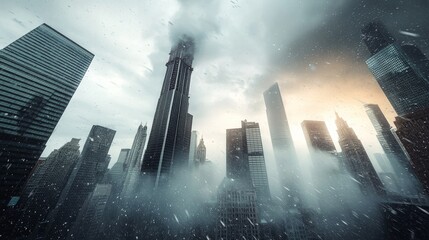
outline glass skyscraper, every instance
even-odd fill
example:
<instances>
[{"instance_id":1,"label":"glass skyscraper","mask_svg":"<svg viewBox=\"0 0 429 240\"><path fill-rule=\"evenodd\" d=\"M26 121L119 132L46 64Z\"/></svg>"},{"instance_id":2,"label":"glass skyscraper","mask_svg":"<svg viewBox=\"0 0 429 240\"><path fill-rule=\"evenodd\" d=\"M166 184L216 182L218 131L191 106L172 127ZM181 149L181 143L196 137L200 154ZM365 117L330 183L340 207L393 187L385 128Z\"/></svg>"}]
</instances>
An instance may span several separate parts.
<instances>
[{"instance_id":1,"label":"glass skyscraper","mask_svg":"<svg viewBox=\"0 0 429 240\"><path fill-rule=\"evenodd\" d=\"M143 159L142 168L142 172L147 175L153 176L155 181L154 186L163 185L167 184L171 173L178 169L187 167L189 159L189 148L191 136L192 120L192 115L188 114L189 100L189 93L191 74L193 70L192 65L194 50L194 44L193 39L183 36L175 46L171 50L169 59L166 65L167 69L160 96L157 106L146 150Z\"/></svg>"},{"instance_id":2,"label":"glass skyscraper","mask_svg":"<svg viewBox=\"0 0 429 240\"><path fill-rule=\"evenodd\" d=\"M366 62L366 63L395 110L400 116L429 108L429 81L428 72L429 61L419 49L412 45L406 45L400 46L390 35L382 24L377 22L372 22L362 29L363 39L372 55Z\"/></svg>"},{"instance_id":3,"label":"glass skyscraper","mask_svg":"<svg viewBox=\"0 0 429 240\"><path fill-rule=\"evenodd\" d=\"M6 47L0 51L0 189L0 204L4 206L9 203L11 197L18 198L27 179L29 174L43 151L46 143L93 59L94 55L48 25L42 24Z\"/></svg>"},{"instance_id":4,"label":"glass skyscraper","mask_svg":"<svg viewBox=\"0 0 429 240\"><path fill-rule=\"evenodd\" d=\"M275 83L263 93L266 109L267 117L274 154L281 183L285 188L282 188L284 192L283 194L288 207L297 207L300 203L300 195L298 189L299 174L298 173L298 164L295 150L291 133L278 83Z\"/></svg>"}]
</instances>

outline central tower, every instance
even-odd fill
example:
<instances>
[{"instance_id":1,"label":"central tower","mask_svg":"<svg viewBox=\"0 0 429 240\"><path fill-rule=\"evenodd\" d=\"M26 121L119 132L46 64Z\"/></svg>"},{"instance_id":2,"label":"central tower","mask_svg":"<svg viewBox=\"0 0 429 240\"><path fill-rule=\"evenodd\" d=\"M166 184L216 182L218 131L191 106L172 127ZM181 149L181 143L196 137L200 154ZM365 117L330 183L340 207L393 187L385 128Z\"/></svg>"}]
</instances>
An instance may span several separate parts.
<instances>
[{"instance_id":1,"label":"central tower","mask_svg":"<svg viewBox=\"0 0 429 240\"><path fill-rule=\"evenodd\" d=\"M192 64L194 52L194 40L184 35L171 50L169 59L166 65L167 68L160 96L158 102L146 151L143 158L142 169L143 174L151 175L155 177L155 187L168 182L168 176L177 169L187 166L189 155L189 150L192 121L192 115L188 114L190 80L193 69Z\"/></svg>"}]
</instances>

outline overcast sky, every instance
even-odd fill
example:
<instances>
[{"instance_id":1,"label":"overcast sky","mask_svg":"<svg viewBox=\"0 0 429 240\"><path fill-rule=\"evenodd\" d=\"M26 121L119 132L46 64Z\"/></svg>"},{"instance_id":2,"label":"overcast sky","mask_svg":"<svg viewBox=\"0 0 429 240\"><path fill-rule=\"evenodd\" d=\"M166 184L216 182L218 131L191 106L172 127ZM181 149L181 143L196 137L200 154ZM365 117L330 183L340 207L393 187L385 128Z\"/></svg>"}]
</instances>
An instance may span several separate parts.
<instances>
[{"instance_id":1,"label":"overcast sky","mask_svg":"<svg viewBox=\"0 0 429 240\"><path fill-rule=\"evenodd\" d=\"M116 161L121 148L130 148L139 123L147 123L150 130L165 71L165 66L172 43L179 35L188 34L196 39L197 47L191 84L189 112L194 115L193 129L203 134L207 148L207 157L223 169L225 162L225 129L239 127L241 120L260 122L269 175L275 175L274 166L262 92L275 82L279 82L296 146L304 162L307 150L300 124L304 120L326 120L335 142L337 138L334 121L336 110L354 129L373 159L372 153L381 151L373 129L363 109L363 103L378 103L392 124L395 113L364 63L368 56L366 48L360 40L360 27L374 18L380 18L400 41L415 43L427 53L428 21L429 4L427 0L406 1L334 0L303 1L299 0L272 0L268 1L250 0L212 0L146 1L142 0L126 1L12 1L2 0L0 11L0 48L4 47L42 23L48 24L95 54L94 59L48 143L43 156L47 156L53 149L58 148L74 137L81 138L81 148L92 125L96 124L108 127L117 131L110 153L112 157L111 165ZM411 36L403 31L419 34Z\"/></svg>"}]
</instances>

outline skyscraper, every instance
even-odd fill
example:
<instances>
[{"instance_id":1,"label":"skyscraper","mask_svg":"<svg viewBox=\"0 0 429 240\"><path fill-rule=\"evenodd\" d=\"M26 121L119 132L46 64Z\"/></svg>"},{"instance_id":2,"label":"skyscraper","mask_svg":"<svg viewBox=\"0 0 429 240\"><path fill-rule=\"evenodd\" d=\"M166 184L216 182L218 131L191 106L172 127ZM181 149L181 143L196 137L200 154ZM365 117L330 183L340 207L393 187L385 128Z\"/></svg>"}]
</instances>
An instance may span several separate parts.
<instances>
[{"instance_id":1,"label":"skyscraper","mask_svg":"<svg viewBox=\"0 0 429 240\"><path fill-rule=\"evenodd\" d=\"M419 183L414 174L414 172L406 154L402 149L403 149L391 130L390 125L382 112L379 106L375 104L366 104L365 107L367 113L376 131L377 137L399 181L399 185L401 192L407 195L413 194L414 195L419 192Z\"/></svg>"},{"instance_id":2,"label":"skyscraper","mask_svg":"<svg viewBox=\"0 0 429 240\"><path fill-rule=\"evenodd\" d=\"M111 193L111 184L97 184L94 190L88 197L85 201L84 205L80 210L76 220L68 235L68 240L77 239L95 239L100 228L102 221L103 214L107 204L109 197Z\"/></svg>"},{"instance_id":3,"label":"skyscraper","mask_svg":"<svg viewBox=\"0 0 429 240\"><path fill-rule=\"evenodd\" d=\"M130 151L124 163L124 168L129 168L141 167L141 161L143 156L144 148L146 142L147 132L147 126L142 126L142 124L139 125L139 126L136 134Z\"/></svg>"},{"instance_id":4,"label":"skyscraper","mask_svg":"<svg viewBox=\"0 0 429 240\"><path fill-rule=\"evenodd\" d=\"M268 122L274 154L281 183L283 186L284 196L287 206L291 208L300 205L300 195L298 190L299 174L297 159L295 150L286 114L281 94L278 83L275 83L263 93L265 103Z\"/></svg>"},{"instance_id":5,"label":"skyscraper","mask_svg":"<svg viewBox=\"0 0 429 240\"><path fill-rule=\"evenodd\" d=\"M193 70L192 65L194 50L194 43L191 38L184 36L172 49L170 53L170 57L166 65L167 69L159 100L157 106L147 147L143 158L142 171L145 174L155 176L155 188L160 184L167 184L170 173L179 168L187 166L189 155L189 149L192 121L192 115L188 114L189 98L189 93L191 74Z\"/></svg>"},{"instance_id":6,"label":"skyscraper","mask_svg":"<svg viewBox=\"0 0 429 240\"><path fill-rule=\"evenodd\" d=\"M227 129L226 149L227 155L227 178L240 179L248 182L255 187L258 198L258 200L263 201L270 198L270 193L263 149L260 131L258 123L252 122L245 121L242 121L242 127L237 129Z\"/></svg>"},{"instance_id":7,"label":"skyscraper","mask_svg":"<svg viewBox=\"0 0 429 240\"><path fill-rule=\"evenodd\" d=\"M98 125L94 125L91 130L82 151L81 157L71 175L64 190L63 191L58 202L55 210L50 215L50 219L49 221L51 225L48 230L53 237L64 238L68 233L67 229L71 228L72 225L76 219L79 210L82 206L87 198L94 189L97 183L100 183L107 169L109 163L110 157L108 153L114 137L115 131Z\"/></svg>"},{"instance_id":8,"label":"skyscraper","mask_svg":"<svg viewBox=\"0 0 429 240\"><path fill-rule=\"evenodd\" d=\"M140 125L134 139L133 146L126 160L129 164L124 164L124 169L126 173L125 181L122 190L122 197L131 195L131 193L136 191L140 186L139 182L141 170L142 158L144 147L146 142L147 134L147 127L146 125L143 127ZM132 152L137 152L137 155L131 155ZM133 151L133 148L137 150Z\"/></svg>"},{"instance_id":9,"label":"skyscraper","mask_svg":"<svg viewBox=\"0 0 429 240\"><path fill-rule=\"evenodd\" d=\"M258 220L257 195L254 188L247 181L243 181L243 179L236 179L224 178L224 179L218 189L218 217L216 233L216 239L259 239L260 232Z\"/></svg>"},{"instance_id":10,"label":"skyscraper","mask_svg":"<svg viewBox=\"0 0 429 240\"><path fill-rule=\"evenodd\" d=\"M33 226L37 223L45 220L48 214L56 205L61 193L64 188L71 173L80 156L79 145L80 139L73 139L57 150L54 150L47 158L43 166L44 169L43 174L37 184L28 196L22 196L27 200L23 203L22 210L22 214L19 222L23 227L19 230L20 234L24 235L33 230Z\"/></svg>"},{"instance_id":11,"label":"skyscraper","mask_svg":"<svg viewBox=\"0 0 429 240\"><path fill-rule=\"evenodd\" d=\"M312 150L331 153L336 152L336 149L327 127L324 121L319 121L305 120L301 124L308 147Z\"/></svg>"},{"instance_id":12,"label":"skyscraper","mask_svg":"<svg viewBox=\"0 0 429 240\"><path fill-rule=\"evenodd\" d=\"M204 163L206 160L206 146L205 146L203 138L202 137L199 143L197 148L196 161L200 164L204 164Z\"/></svg>"},{"instance_id":13,"label":"skyscraper","mask_svg":"<svg viewBox=\"0 0 429 240\"><path fill-rule=\"evenodd\" d=\"M385 192L383 185L378 176L363 146L361 142L357 137L353 129L348 126L347 122L343 119L336 113L336 120L337 132L339 136L339 144L341 148L344 157L345 165L347 169L355 180L359 183L361 189L364 194L378 194L382 195L386 193Z\"/></svg>"},{"instance_id":14,"label":"skyscraper","mask_svg":"<svg viewBox=\"0 0 429 240\"><path fill-rule=\"evenodd\" d=\"M399 46L394 39L380 22L371 22L362 29L363 39L372 55L366 62L366 63L398 115L402 115L429 108L429 61L421 51L416 46L410 45Z\"/></svg>"},{"instance_id":15,"label":"skyscraper","mask_svg":"<svg viewBox=\"0 0 429 240\"><path fill-rule=\"evenodd\" d=\"M413 45L401 45L390 40L389 44L385 44L375 50L373 46L366 41L368 47L372 55L366 62L371 71L398 115L395 122L398 137L409 155L411 164L418 178L422 183L427 193L429 193L429 168L427 162L429 154L428 142L429 136L429 99L429 61L419 48ZM373 37L379 35L375 29L384 28L381 23L371 23L366 26L374 25L379 27L365 27L362 31L364 39ZM383 29L383 39L391 38L387 31Z\"/></svg>"},{"instance_id":16,"label":"skyscraper","mask_svg":"<svg viewBox=\"0 0 429 240\"><path fill-rule=\"evenodd\" d=\"M93 59L94 55L48 25L42 24L6 47L0 51L0 106L1 110L0 127L0 189L0 206L6 205L13 196L19 196L30 172L43 151L46 143Z\"/></svg>"},{"instance_id":17,"label":"skyscraper","mask_svg":"<svg viewBox=\"0 0 429 240\"><path fill-rule=\"evenodd\" d=\"M195 163L197 151L197 141L198 135L197 131L192 131L191 134L190 148L189 155L189 160L188 165L189 167L193 167Z\"/></svg>"},{"instance_id":18,"label":"skyscraper","mask_svg":"<svg viewBox=\"0 0 429 240\"><path fill-rule=\"evenodd\" d=\"M415 173L417 177L420 181L427 195L429 195L429 125L429 110L427 111L421 111L414 113L396 117L394 123L397 128L396 134L408 153L410 158L410 162Z\"/></svg>"}]
</instances>

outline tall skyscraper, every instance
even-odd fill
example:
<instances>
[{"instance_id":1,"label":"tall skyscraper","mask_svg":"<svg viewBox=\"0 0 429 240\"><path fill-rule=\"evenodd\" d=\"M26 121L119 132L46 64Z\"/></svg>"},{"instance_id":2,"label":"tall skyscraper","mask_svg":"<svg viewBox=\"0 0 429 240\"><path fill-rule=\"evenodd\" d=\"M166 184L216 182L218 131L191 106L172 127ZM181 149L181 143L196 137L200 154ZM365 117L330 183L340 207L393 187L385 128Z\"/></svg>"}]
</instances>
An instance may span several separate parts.
<instances>
[{"instance_id":1,"label":"tall skyscraper","mask_svg":"<svg viewBox=\"0 0 429 240\"><path fill-rule=\"evenodd\" d=\"M336 152L336 149L327 127L324 121L304 120L301 125L303 129L304 135L308 146L311 151L319 151L323 152L332 153Z\"/></svg>"},{"instance_id":2,"label":"tall skyscraper","mask_svg":"<svg viewBox=\"0 0 429 240\"><path fill-rule=\"evenodd\" d=\"M265 103L268 122L274 154L281 183L283 186L284 195L286 203L290 208L297 207L300 203L300 195L298 190L299 174L298 162L286 114L281 94L278 83L275 83L263 93Z\"/></svg>"},{"instance_id":3,"label":"tall skyscraper","mask_svg":"<svg viewBox=\"0 0 429 240\"><path fill-rule=\"evenodd\" d=\"M429 108L429 61L421 51L416 47L412 45L406 45L400 46L388 32L381 22L371 22L362 29L363 39L372 56L366 62L367 65L392 105L398 115L402 115Z\"/></svg>"},{"instance_id":4,"label":"tall skyscraper","mask_svg":"<svg viewBox=\"0 0 429 240\"><path fill-rule=\"evenodd\" d=\"M359 184L361 189L364 194L377 194L381 195L385 194L385 190L361 142L357 137L353 129L348 126L347 122L343 119L336 113L336 120L337 132L339 136L339 144L342 150L346 167L352 176Z\"/></svg>"},{"instance_id":5,"label":"tall skyscraper","mask_svg":"<svg viewBox=\"0 0 429 240\"><path fill-rule=\"evenodd\" d=\"M132 147L126 161L128 163L124 165L124 170L126 171L126 175L125 180L122 191L122 196L129 195L137 190L140 186L139 182L141 170L142 158L146 141L147 135L147 126L142 127L142 125L140 125L134 139Z\"/></svg>"},{"instance_id":6,"label":"tall skyscraper","mask_svg":"<svg viewBox=\"0 0 429 240\"><path fill-rule=\"evenodd\" d=\"M197 148L196 161L200 164L204 164L204 163L206 160L206 146L205 146L203 138L202 137L199 143Z\"/></svg>"},{"instance_id":7,"label":"tall skyscraper","mask_svg":"<svg viewBox=\"0 0 429 240\"><path fill-rule=\"evenodd\" d=\"M0 51L0 106L1 110L0 127L0 189L0 206L5 206L13 196L19 196L30 173L43 151L47 142L65 109L93 59L94 55L48 25L42 24L6 47Z\"/></svg>"},{"instance_id":8,"label":"tall skyscraper","mask_svg":"<svg viewBox=\"0 0 429 240\"><path fill-rule=\"evenodd\" d=\"M429 61L419 48L413 45L400 45L390 40L389 44L385 44L375 50L369 42L365 41L372 55L366 62L371 71L398 115L395 122L398 138L402 143L410 157L411 164L418 178L422 183L427 193L429 193L429 165L426 163L429 155L428 141L429 137L429 122L426 120L429 119ZM385 29L381 23L369 23L362 31L364 39L369 39L379 35L375 29ZM384 31L382 39L391 38L386 29ZM372 25L377 27L368 27Z\"/></svg>"},{"instance_id":9,"label":"tall skyscraper","mask_svg":"<svg viewBox=\"0 0 429 240\"><path fill-rule=\"evenodd\" d=\"M27 196L23 196L26 200L22 206L22 212L20 220L20 229L18 230L23 236L32 231L35 224L45 220L48 214L56 205L60 196L61 192L64 188L71 173L80 156L79 145L80 139L73 139L57 150L55 150L47 157L43 166L43 174L35 187Z\"/></svg>"},{"instance_id":10,"label":"tall skyscraper","mask_svg":"<svg viewBox=\"0 0 429 240\"><path fill-rule=\"evenodd\" d=\"M411 166L407 156L402 147L395 137L393 132L391 131L391 127L381 110L379 106L375 104L366 104L365 106L366 112L372 123L376 131L377 137L399 181L399 185L401 192L407 195L416 195L421 190L418 190L420 185L414 174L414 171Z\"/></svg>"},{"instance_id":11,"label":"tall skyscraper","mask_svg":"<svg viewBox=\"0 0 429 240\"><path fill-rule=\"evenodd\" d=\"M65 188L62 193L56 207L55 211L51 213L48 230L53 238L65 238L69 232L66 230L70 228L76 219L79 210L82 206L87 198L94 189L97 183L100 183L107 169L109 163L110 157L108 153L114 137L115 131L98 125L94 125L91 130L82 151L81 157L70 177Z\"/></svg>"},{"instance_id":12,"label":"tall skyscraper","mask_svg":"<svg viewBox=\"0 0 429 240\"><path fill-rule=\"evenodd\" d=\"M136 134L130 151L124 163L124 168L129 168L141 167L141 163L142 159L147 136L147 126L142 126L142 124L139 125L139 126Z\"/></svg>"},{"instance_id":13,"label":"tall skyscraper","mask_svg":"<svg viewBox=\"0 0 429 240\"><path fill-rule=\"evenodd\" d=\"M193 70L192 65L194 50L194 43L191 38L184 36L172 49L170 53L170 57L166 65L167 69L159 100L157 106L147 147L143 158L142 171L145 174L155 176L155 187L161 184L167 183L170 173L179 168L183 168L188 165L192 120L192 115L188 114L189 98L189 93L191 74Z\"/></svg>"},{"instance_id":14,"label":"tall skyscraper","mask_svg":"<svg viewBox=\"0 0 429 240\"><path fill-rule=\"evenodd\" d=\"M193 167L195 164L196 156L197 152L197 148L198 132L196 131L192 131L191 134L190 148L189 155L189 160L188 165L189 167Z\"/></svg>"},{"instance_id":15,"label":"tall skyscraper","mask_svg":"<svg viewBox=\"0 0 429 240\"><path fill-rule=\"evenodd\" d=\"M246 120L242 122L242 127L237 129L227 129L226 149L227 155L226 167L227 169L227 178L240 179L248 182L255 187L259 201L263 201L270 198L270 193L263 149L260 131L258 123L252 122L247 122Z\"/></svg>"},{"instance_id":16,"label":"tall skyscraper","mask_svg":"<svg viewBox=\"0 0 429 240\"><path fill-rule=\"evenodd\" d=\"M396 117L394 123L397 128L396 134L408 153L411 165L417 177L420 181L427 195L429 195L429 110L425 111L421 111L414 113Z\"/></svg>"}]
</instances>

